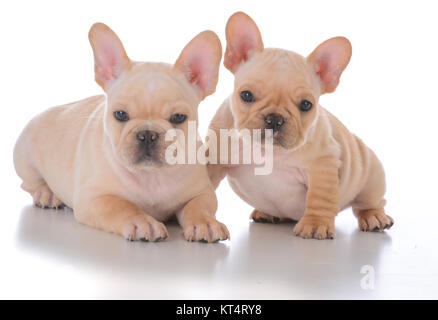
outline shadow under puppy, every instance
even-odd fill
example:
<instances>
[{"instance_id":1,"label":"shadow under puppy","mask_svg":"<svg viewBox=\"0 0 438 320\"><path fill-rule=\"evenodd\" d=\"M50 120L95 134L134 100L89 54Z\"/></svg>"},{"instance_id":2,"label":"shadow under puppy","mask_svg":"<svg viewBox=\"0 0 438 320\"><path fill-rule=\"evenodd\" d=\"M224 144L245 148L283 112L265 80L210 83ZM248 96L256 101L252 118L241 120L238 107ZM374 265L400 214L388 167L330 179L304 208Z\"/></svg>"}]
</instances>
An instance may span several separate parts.
<instances>
[{"instance_id":1,"label":"shadow under puppy","mask_svg":"<svg viewBox=\"0 0 438 320\"><path fill-rule=\"evenodd\" d=\"M248 164L233 165L209 164L209 174L215 188L226 175L232 188L242 199L255 208L251 216L256 221L277 222L290 219L299 221L294 228L294 234L306 238L326 239L335 237L334 219L340 210L351 206L358 220L360 229L364 231L381 231L393 225L393 219L385 214L384 207L385 180L383 167L373 152L357 137L348 131L340 121L318 104L319 97L325 93L333 92L338 85L341 74L350 60L352 49L349 41L342 37L331 38L320 45L306 58L291 51L264 48L259 29L253 20L241 11L231 16L226 27L227 46L223 63L235 76L234 92L222 105L209 126L220 138L220 129L270 129L273 134L273 172L267 175L254 175L254 165Z\"/></svg>"},{"instance_id":2,"label":"shadow under puppy","mask_svg":"<svg viewBox=\"0 0 438 320\"><path fill-rule=\"evenodd\" d=\"M55 208L65 205L73 208L76 220L84 224L121 235L130 240L157 241L169 237L166 228L160 221L165 221L176 214L187 240L213 242L229 238L227 227L215 219L217 200L205 165L169 165L165 158L165 149L171 142L166 142L165 135L168 130L176 128L187 134L189 120L197 121L197 108L200 101L215 91L222 52L220 41L215 33L208 31L202 32L187 44L174 65L159 63L135 62L129 59L120 40L110 28L100 22L90 28L89 39L94 53L96 81L107 94L52 108L32 119L17 141L14 152L14 162L17 173L23 179L22 188L31 194L37 206Z\"/></svg>"}]
</instances>

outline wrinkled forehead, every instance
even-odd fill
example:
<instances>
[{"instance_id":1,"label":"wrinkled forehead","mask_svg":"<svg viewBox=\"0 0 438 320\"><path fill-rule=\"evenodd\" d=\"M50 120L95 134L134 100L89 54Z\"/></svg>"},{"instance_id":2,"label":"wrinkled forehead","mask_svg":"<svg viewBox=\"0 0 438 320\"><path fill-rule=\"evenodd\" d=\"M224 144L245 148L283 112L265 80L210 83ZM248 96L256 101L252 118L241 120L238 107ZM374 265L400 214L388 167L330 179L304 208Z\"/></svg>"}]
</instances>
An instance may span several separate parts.
<instances>
[{"instance_id":1,"label":"wrinkled forehead","mask_svg":"<svg viewBox=\"0 0 438 320\"><path fill-rule=\"evenodd\" d=\"M243 64L236 74L236 84L241 84L247 81L261 82L266 86L283 87L306 86L310 87L314 86L315 79L312 75L310 68L304 57L293 52L280 49L265 49L261 52L255 54L247 63Z\"/></svg>"},{"instance_id":2,"label":"wrinkled forehead","mask_svg":"<svg viewBox=\"0 0 438 320\"><path fill-rule=\"evenodd\" d=\"M172 70L171 66L163 65L144 64L135 67L122 77L120 80L109 93L109 96L113 102L119 100L130 100L142 105L152 105L176 102L185 102L189 105L197 105L196 96L194 91L185 79L183 74L178 73Z\"/></svg>"}]
</instances>

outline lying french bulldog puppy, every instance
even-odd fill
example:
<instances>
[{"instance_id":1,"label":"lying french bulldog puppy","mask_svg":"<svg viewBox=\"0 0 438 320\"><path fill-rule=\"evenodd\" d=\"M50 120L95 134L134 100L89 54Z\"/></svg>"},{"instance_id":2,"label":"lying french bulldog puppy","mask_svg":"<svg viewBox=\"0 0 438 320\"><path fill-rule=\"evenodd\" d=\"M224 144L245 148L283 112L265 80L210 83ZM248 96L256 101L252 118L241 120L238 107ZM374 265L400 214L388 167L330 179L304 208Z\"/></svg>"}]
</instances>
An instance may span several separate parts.
<instances>
[{"instance_id":1,"label":"lying french bulldog puppy","mask_svg":"<svg viewBox=\"0 0 438 320\"><path fill-rule=\"evenodd\" d=\"M240 11L231 16L226 27L227 46L223 63L235 76L234 92L220 107L210 125L210 129L219 134L220 129L270 129L273 134L273 172L267 175L255 175L253 165L235 165L209 164L209 175L215 187L226 175L232 188L242 199L255 208L251 216L255 221L268 222L278 222L282 220L298 220L293 233L304 238L331 239L335 237L335 217L340 210L351 206L358 220L360 229L364 231L381 231L393 226L393 219L385 214L384 207L385 180L383 167L373 152L357 137L348 131L340 121L318 104L319 97L325 93L333 92L338 85L341 74L349 62L352 51L350 43L346 38L338 37L327 40L320 45L306 58L293 52L280 49L268 49L264 47L258 27L251 18Z\"/></svg>"},{"instance_id":2,"label":"lying french bulldog puppy","mask_svg":"<svg viewBox=\"0 0 438 320\"><path fill-rule=\"evenodd\" d=\"M182 226L186 240L213 242L229 238L227 227L215 219L217 200L205 165L169 165L165 158L165 149L171 142L166 142L165 135L169 129L176 128L186 133L188 120L197 121L197 108L200 101L215 91L222 52L220 41L215 33L205 30L187 44L174 65L159 63L135 62L129 59L120 40L110 28L100 22L90 29L89 38L94 54L96 81L107 94L52 108L34 118L27 126L17 141L14 153L14 160L16 171L23 181L22 188L31 194L36 205L47 208L56 208L65 205L73 209L76 220L87 225L123 236L129 240L157 241L169 237L163 222L175 215Z\"/></svg>"}]
</instances>

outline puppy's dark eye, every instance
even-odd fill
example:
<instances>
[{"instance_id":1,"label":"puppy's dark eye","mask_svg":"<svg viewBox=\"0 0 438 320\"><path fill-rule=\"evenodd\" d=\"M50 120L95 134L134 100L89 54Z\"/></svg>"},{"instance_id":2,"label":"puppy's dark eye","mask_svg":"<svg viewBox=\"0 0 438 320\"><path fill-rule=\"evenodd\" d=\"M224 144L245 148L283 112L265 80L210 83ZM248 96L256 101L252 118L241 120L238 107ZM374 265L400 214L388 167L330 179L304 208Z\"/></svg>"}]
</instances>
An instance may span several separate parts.
<instances>
[{"instance_id":1,"label":"puppy's dark eye","mask_svg":"<svg viewBox=\"0 0 438 320\"><path fill-rule=\"evenodd\" d=\"M187 118L187 115L183 114L176 113L178 114L174 114L171 116L169 121L174 124L180 124L184 122Z\"/></svg>"},{"instance_id":2,"label":"puppy's dark eye","mask_svg":"<svg viewBox=\"0 0 438 320\"><path fill-rule=\"evenodd\" d=\"M240 93L240 96L243 101L247 103L250 103L255 102L255 99L251 91L249 91L245 90Z\"/></svg>"},{"instance_id":3,"label":"puppy's dark eye","mask_svg":"<svg viewBox=\"0 0 438 320\"><path fill-rule=\"evenodd\" d=\"M124 122L129 120L129 116L127 112L123 111L115 111L114 114L115 119L121 122Z\"/></svg>"},{"instance_id":4,"label":"puppy's dark eye","mask_svg":"<svg viewBox=\"0 0 438 320\"><path fill-rule=\"evenodd\" d=\"M313 105L310 101L306 100L302 100L299 105L299 109L302 111L306 112L310 110L311 109Z\"/></svg>"}]
</instances>

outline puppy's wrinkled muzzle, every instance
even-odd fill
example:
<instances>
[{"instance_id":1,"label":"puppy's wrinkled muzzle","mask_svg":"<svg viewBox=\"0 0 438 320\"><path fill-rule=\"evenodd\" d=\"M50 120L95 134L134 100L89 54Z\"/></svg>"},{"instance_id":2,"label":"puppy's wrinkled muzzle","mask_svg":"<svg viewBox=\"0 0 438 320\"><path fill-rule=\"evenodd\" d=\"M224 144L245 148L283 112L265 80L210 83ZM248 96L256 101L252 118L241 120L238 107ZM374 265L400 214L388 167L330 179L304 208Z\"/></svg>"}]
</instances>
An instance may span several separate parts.
<instances>
[{"instance_id":1,"label":"puppy's wrinkled muzzle","mask_svg":"<svg viewBox=\"0 0 438 320\"><path fill-rule=\"evenodd\" d=\"M289 118L287 119L283 116L277 113L270 113L263 118L265 130L263 130L262 134L262 138L265 143L271 143L275 146L281 147L285 149L291 149L296 145L298 137L298 131L296 127L295 122L293 118Z\"/></svg>"},{"instance_id":2,"label":"puppy's wrinkled muzzle","mask_svg":"<svg viewBox=\"0 0 438 320\"><path fill-rule=\"evenodd\" d=\"M159 133L149 130L145 130L137 133L137 139L139 140L140 144L144 145L148 147L152 147L157 144L156 143L159 137Z\"/></svg>"},{"instance_id":3,"label":"puppy's wrinkled muzzle","mask_svg":"<svg viewBox=\"0 0 438 320\"><path fill-rule=\"evenodd\" d=\"M274 133L279 131L284 124L285 123L285 119L281 115L272 113L266 116L264 120L265 121L266 129L269 129L273 130Z\"/></svg>"},{"instance_id":4,"label":"puppy's wrinkled muzzle","mask_svg":"<svg viewBox=\"0 0 438 320\"><path fill-rule=\"evenodd\" d=\"M156 156L158 143L160 136L158 132L150 130L144 130L138 132L136 136L138 141L137 162L141 162L145 160L149 162L154 162L158 160L158 157Z\"/></svg>"}]
</instances>

